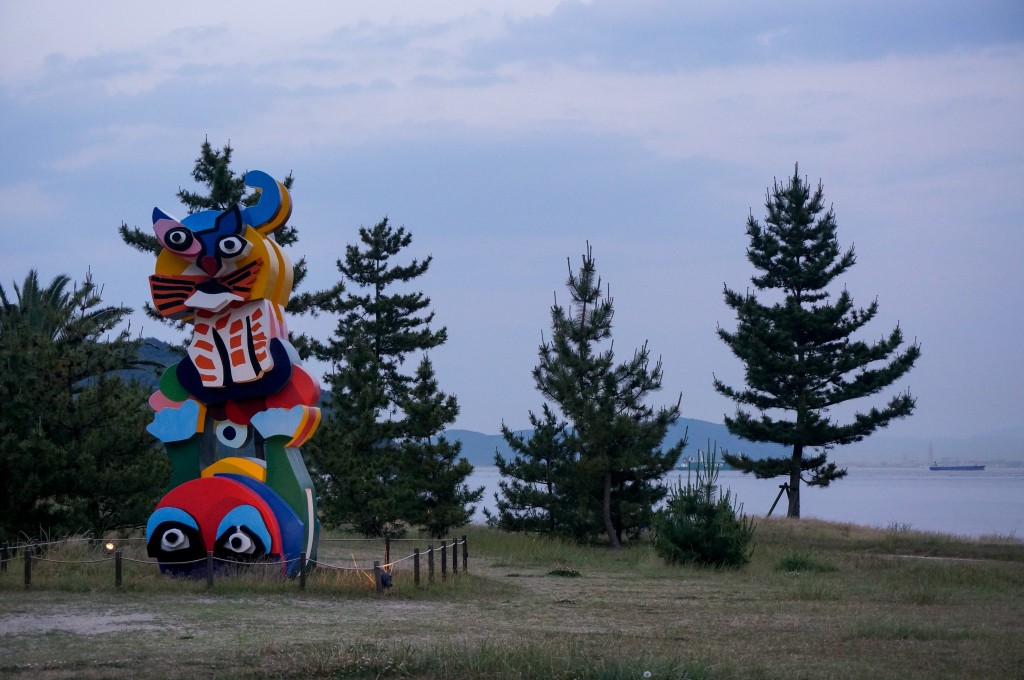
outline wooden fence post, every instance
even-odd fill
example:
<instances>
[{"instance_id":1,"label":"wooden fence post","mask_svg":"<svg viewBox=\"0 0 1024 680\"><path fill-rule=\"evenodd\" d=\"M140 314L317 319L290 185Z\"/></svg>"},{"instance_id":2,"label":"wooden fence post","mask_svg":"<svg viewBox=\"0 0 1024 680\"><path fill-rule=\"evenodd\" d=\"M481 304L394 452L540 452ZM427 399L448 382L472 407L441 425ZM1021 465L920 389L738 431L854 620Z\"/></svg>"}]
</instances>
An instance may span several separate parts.
<instances>
[{"instance_id":1,"label":"wooden fence post","mask_svg":"<svg viewBox=\"0 0 1024 680\"><path fill-rule=\"evenodd\" d=\"M447 544L445 540L441 540L441 574L442 580L446 580L447 574Z\"/></svg>"},{"instance_id":2,"label":"wooden fence post","mask_svg":"<svg viewBox=\"0 0 1024 680\"><path fill-rule=\"evenodd\" d=\"M300 554L299 575L299 584L300 590L306 590L306 567L307 559L306 552L302 551Z\"/></svg>"},{"instance_id":3,"label":"wooden fence post","mask_svg":"<svg viewBox=\"0 0 1024 680\"><path fill-rule=\"evenodd\" d=\"M117 549L114 554L115 562L115 587L121 587L122 583L122 549Z\"/></svg>"},{"instance_id":4,"label":"wooden fence post","mask_svg":"<svg viewBox=\"0 0 1024 680\"><path fill-rule=\"evenodd\" d=\"M384 541L385 541L384 548L384 558L382 566L386 569L391 564L390 553L390 537L385 536Z\"/></svg>"},{"instance_id":5,"label":"wooden fence post","mask_svg":"<svg viewBox=\"0 0 1024 680\"><path fill-rule=\"evenodd\" d=\"M31 584L32 555L32 551L26 547L23 551L24 555L24 582L25 588L29 588Z\"/></svg>"},{"instance_id":6,"label":"wooden fence post","mask_svg":"<svg viewBox=\"0 0 1024 680\"><path fill-rule=\"evenodd\" d=\"M213 572L214 566L213 551L207 551L206 564L207 590L212 589L214 584L214 576Z\"/></svg>"},{"instance_id":7,"label":"wooden fence post","mask_svg":"<svg viewBox=\"0 0 1024 680\"><path fill-rule=\"evenodd\" d=\"M462 539L462 552L463 570L464 572L468 571L468 543L467 536L463 534Z\"/></svg>"},{"instance_id":8,"label":"wooden fence post","mask_svg":"<svg viewBox=\"0 0 1024 680\"><path fill-rule=\"evenodd\" d=\"M420 551L418 547L415 547L413 555L414 560L414 585L419 588L420 585Z\"/></svg>"},{"instance_id":9,"label":"wooden fence post","mask_svg":"<svg viewBox=\"0 0 1024 680\"><path fill-rule=\"evenodd\" d=\"M435 563L434 552L434 548L432 544L428 544L428 582L432 584L434 581Z\"/></svg>"},{"instance_id":10,"label":"wooden fence post","mask_svg":"<svg viewBox=\"0 0 1024 680\"><path fill-rule=\"evenodd\" d=\"M0 544L0 572L6 573L8 567L7 562L10 557L9 547L9 543L6 541Z\"/></svg>"},{"instance_id":11,"label":"wooden fence post","mask_svg":"<svg viewBox=\"0 0 1024 680\"><path fill-rule=\"evenodd\" d=\"M452 539L452 569L453 575L458 575L458 565L459 543L457 539Z\"/></svg>"},{"instance_id":12,"label":"wooden fence post","mask_svg":"<svg viewBox=\"0 0 1024 680\"><path fill-rule=\"evenodd\" d=\"M375 592L379 595L383 593L382 574L381 562L378 560L374 560L374 570Z\"/></svg>"}]
</instances>

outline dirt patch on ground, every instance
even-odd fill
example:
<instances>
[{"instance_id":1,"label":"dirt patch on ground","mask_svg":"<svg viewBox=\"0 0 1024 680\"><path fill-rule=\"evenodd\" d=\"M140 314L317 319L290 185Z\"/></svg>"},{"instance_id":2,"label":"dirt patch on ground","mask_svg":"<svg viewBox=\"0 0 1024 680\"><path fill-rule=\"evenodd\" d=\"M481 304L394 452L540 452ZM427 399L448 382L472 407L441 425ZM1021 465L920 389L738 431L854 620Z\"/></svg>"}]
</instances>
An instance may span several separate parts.
<instances>
[{"instance_id":1,"label":"dirt patch on ground","mask_svg":"<svg viewBox=\"0 0 1024 680\"><path fill-rule=\"evenodd\" d=\"M61 631L81 635L98 635L120 631L129 628L133 630L158 630L164 627L154 623L157 619L156 615L147 613L129 614L120 614L114 611L110 611L103 613L92 613L86 614L72 613L35 615L31 614L18 614L0 619L0 636L45 633L53 631Z\"/></svg>"}]
</instances>

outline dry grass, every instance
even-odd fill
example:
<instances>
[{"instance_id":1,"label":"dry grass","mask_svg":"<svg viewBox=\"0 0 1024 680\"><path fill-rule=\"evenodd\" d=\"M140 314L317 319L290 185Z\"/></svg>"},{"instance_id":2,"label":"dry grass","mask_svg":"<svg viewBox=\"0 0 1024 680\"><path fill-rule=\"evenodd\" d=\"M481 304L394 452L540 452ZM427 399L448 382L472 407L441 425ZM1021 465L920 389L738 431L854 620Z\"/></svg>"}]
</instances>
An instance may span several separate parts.
<instances>
[{"instance_id":1,"label":"dry grass","mask_svg":"<svg viewBox=\"0 0 1024 680\"><path fill-rule=\"evenodd\" d=\"M384 597L374 596L366 581L323 570L310 577L307 590L256 575L218 581L212 592L199 583L161 578L151 566L126 564L122 589L115 589L110 562L76 569L40 564L29 591L22 586L20 560L0 577L0 676L32 678L125 677L637 678L649 670L654 678L899 678L1024 678L1024 544L1012 540L968 541L906 531L888 531L811 521L760 521L752 563L737 572L666 566L646 544L617 552L474 528L469 532L470 572L416 590L408 568L398 568L395 587Z\"/></svg>"}]
</instances>

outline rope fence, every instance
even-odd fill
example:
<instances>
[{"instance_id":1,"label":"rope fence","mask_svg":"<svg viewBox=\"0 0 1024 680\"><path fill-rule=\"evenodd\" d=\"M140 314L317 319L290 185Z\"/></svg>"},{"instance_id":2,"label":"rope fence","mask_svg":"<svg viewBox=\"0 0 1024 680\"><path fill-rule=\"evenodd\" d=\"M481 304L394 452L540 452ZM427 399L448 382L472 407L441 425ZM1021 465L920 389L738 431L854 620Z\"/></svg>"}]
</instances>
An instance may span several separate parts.
<instances>
[{"instance_id":1,"label":"rope fence","mask_svg":"<svg viewBox=\"0 0 1024 680\"><path fill-rule=\"evenodd\" d=\"M132 538L101 541L89 538L66 539L62 541L32 542L13 544L0 542L0 573L8 572L8 563L17 559L18 552L22 555L25 588L31 588L34 565L40 563L77 566L114 562L115 585L120 588L123 583L123 563L171 567L205 564L203 571L208 589L213 589L217 572L223 577L234 569L235 573L261 567L277 569L281 575L288 573L288 566L298 562L299 567L296 579L300 590L306 590L308 576L314 568L329 573L358 573L369 581L378 595L393 586L396 568L411 562L414 587L422 587L425 578L426 584L433 584L438 576L434 565L440 564L439 577L442 582L449 578L449 549L451 553L451 576L458 575L461 561L461 570L468 573L468 539L464 534L461 539L441 540L438 549L430 542L423 551L420 546L413 547L412 552L395 559L391 558L391 542L423 543L425 539L383 539L383 560L374 559L371 565L358 563L353 552L351 565L319 559L309 559L305 552L289 560L270 560L255 562L246 562L216 557L210 550L204 558L179 562L159 562L150 558L140 559L127 556L118 545L146 539ZM76 543L101 544L107 554L99 558L79 559L62 559L46 556L53 546L68 546ZM324 543L379 543L382 539L320 539L321 549Z\"/></svg>"}]
</instances>

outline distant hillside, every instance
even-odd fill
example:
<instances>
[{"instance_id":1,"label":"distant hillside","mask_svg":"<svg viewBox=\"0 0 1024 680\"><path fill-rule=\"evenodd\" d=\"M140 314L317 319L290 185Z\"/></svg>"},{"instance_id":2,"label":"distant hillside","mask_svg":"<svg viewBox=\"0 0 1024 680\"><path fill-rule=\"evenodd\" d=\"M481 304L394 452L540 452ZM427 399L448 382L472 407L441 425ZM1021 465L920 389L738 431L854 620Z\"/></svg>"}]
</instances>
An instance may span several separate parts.
<instances>
[{"instance_id":1,"label":"distant hillside","mask_svg":"<svg viewBox=\"0 0 1024 680\"><path fill-rule=\"evenodd\" d=\"M841 465L922 465L930 463L978 463L1000 466L1016 467L1024 465L1024 426L968 438L938 438L934 439L886 436L883 431L855 444L839 447L830 452L830 458ZM713 447L717 443L719 454L724 450L733 453L745 453L753 458L788 456L791 450L776 444L754 443L731 435L723 424L682 418L669 431L664 442L665 447L671 446L686 434L689 442L683 453L683 457L696 456L698 451L707 451L709 441ZM490 435L468 430L450 430L445 433L449 439L461 441L463 445L462 454L473 464L479 466L492 466L496 450L507 458L513 454L500 434ZM530 435L528 430L521 434Z\"/></svg>"},{"instance_id":2,"label":"distant hillside","mask_svg":"<svg viewBox=\"0 0 1024 680\"><path fill-rule=\"evenodd\" d=\"M468 430L455 429L446 431L442 434L450 441L460 441L462 445L461 456L466 458L473 466L493 466L496 451L507 459L514 454L501 434L485 434ZM519 433L528 437L531 431L523 431Z\"/></svg>"},{"instance_id":3,"label":"distant hillside","mask_svg":"<svg viewBox=\"0 0 1024 680\"><path fill-rule=\"evenodd\" d=\"M155 391L158 387L160 377L166 367L181 360L183 353L169 343L153 338L144 338L140 347L138 357L141 363L153 364L120 372L123 377L140 383Z\"/></svg>"},{"instance_id":4,"label":"distant hillside","mask_svg":"<svg viewBox=\"0 0 1024 680\"><path fill-rule=\"evenodd\" d=\"M754 443L731 435L724 425L693 419L681 418L668 432L663 444L665 448L672 446L686 436L689 442L683 453L683 457L696 456L698 450L706 452L709 440L713 446L717 442L719 454L723 450L733 453L745 453L754 458L785 455L787 450L779 445ZM496 451L507 459L514 454L500 434L484 434L474 431L457 429L444 432L448 439L462 441L462 454L472 464L478 466L492 466ZM521 431L520 434L529 435L531 431Z\"/></svg>"}]
</instances>

